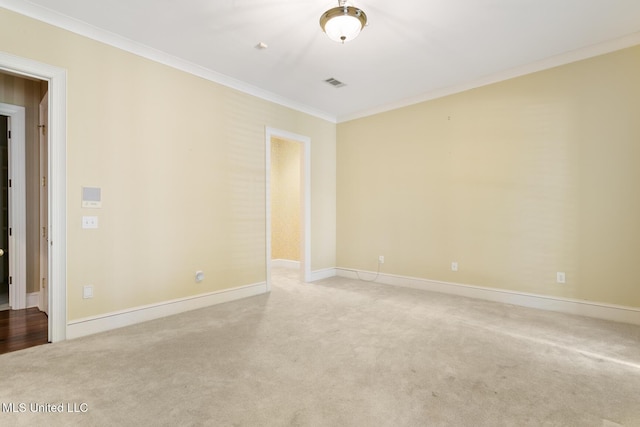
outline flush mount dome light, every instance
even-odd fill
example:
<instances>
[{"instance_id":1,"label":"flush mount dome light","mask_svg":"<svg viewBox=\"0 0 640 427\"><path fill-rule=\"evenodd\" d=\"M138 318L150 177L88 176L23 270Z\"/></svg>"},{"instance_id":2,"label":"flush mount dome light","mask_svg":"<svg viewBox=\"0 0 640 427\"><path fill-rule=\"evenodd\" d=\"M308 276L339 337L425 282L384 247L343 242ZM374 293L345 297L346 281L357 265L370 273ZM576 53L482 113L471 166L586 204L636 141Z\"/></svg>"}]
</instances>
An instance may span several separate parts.
<instances>
[{"instance_id":1,"label":"flush mount dome light","mask_svg":"<svg viewBox=\"0 0 640 427\"><path fill-rule=\"evenodd\" d=\"M320 26L330 39L342 43L352 40L356 38L367 22L367 18L365 12L352 6L347 5L346 0L339 0L339 6L328 10L321 15L320 20Z\"/></svg>"}]
</instances>

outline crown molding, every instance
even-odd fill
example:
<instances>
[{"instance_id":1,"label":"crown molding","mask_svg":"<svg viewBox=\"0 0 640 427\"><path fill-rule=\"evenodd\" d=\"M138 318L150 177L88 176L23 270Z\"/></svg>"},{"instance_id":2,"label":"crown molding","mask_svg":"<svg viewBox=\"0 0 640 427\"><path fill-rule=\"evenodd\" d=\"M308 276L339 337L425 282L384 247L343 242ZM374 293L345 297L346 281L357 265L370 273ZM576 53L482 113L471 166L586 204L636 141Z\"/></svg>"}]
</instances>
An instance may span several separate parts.
<instances>
[{"instance_id":1,"label":"crown molding","mask_svg":"<svg viewBox=\"0 0 640 427\"><path fill-rule=\"evenodd\" d=\"M634 33L601 43L563 53L531 63L489 75L473 81L428 92L398 101L340 116L316 109L198 65L164 52L43 7L23 0L0 0L0 7L106 44L162 64L259 98L333 123L341 123L366 117L436 99L521 76L601 55L640 44L640 32Z\"/></svg>"},{"instance_id":2,"label":"crown molding","mask_svg":"<svg viewBox=\"0 0 640 427\"><path fill-rule=\"evenodd\" d=\"M344 115L337 118L337 124L409 106L436 99L525 75L549 69L634 46L640 44L640 31L622 37L586 47L570 51L521 66L498 72L470 82L436 90L395 102L364 110L351 114Z\"/></svg>"},{"instance_id":3,"label":"crown molding","mask_svg":"<svg viewBox=\"0 0 640 427\"><path fill-rule=\"evenodd\" d=\"M153 61L253 96L333 123L337 123L337 117L331 114L291 100L273 93L201 66L154 48L134 41L109 31L99 28L77 19L23 0L0 0L0 6L8 10L111 46Z\"/></svg>"}]
</instances>

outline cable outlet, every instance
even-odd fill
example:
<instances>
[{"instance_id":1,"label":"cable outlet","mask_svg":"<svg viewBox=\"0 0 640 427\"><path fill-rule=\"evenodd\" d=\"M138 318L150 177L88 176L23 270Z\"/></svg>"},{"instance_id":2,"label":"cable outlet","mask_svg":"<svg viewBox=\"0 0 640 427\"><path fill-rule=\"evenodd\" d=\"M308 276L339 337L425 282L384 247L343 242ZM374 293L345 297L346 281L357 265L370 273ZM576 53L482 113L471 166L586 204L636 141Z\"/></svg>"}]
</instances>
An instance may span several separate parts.
<instances>
[{"instance_id":1,"label":"cable outlet","mask_svg":"<svg viewBox=\"0 0 640 427\"><path fill-rule=\"evenodd\" d=\"M384 256L382 255L381 254L378 258L378 263L380 264L384 264L385 260Z\"/></svg>"},{"instance_id":2,"label":"cable outlet","mask_svg":"<svg viewBox=\"0 0 640 427\"><path fill-rule=\"evenodd\" d=\"M566 283L566 279L565 272L557 272L557 277L556 279L557 283L563 284Z\"/></svg>"},{"instance_id":3,"label":"cable outlet","mask_svg":"<svg viewBox=\"0 0 640 427\"><path fill-rule=\"evenodd\" d=\"M456 261L452 262L451 263L451 271L456 272L458 271L458 262L454 262Z\"/></svg>"},{"instance_id":4,"label":"cable outlet","mask_svg":"<svg viewBox=\"0 0 640 427\"><path fill-rule=\"evenodd\" d=\"M198 283L203 281L205 276L203 271L200 270L195 273L195 281L198 282Z\"/></svg>"}]
</instances>

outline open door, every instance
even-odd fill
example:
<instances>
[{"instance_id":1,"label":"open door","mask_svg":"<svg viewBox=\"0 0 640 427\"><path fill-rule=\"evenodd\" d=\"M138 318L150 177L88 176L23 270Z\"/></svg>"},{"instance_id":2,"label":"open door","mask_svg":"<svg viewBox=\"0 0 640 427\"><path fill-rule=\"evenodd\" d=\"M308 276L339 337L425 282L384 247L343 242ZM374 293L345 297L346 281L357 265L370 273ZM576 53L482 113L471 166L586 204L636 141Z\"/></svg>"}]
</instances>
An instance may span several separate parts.
<instances>
[{"instance_id":1,"label":"open door","mask_svg":"<svg viewBox=\"0 0 640 427\"><path fill-rule=\"evenodd\" d=\"M40 273L40 293L39 306L40 310L48 314L49 303L48 286L48 249L49 245L48 232L48 91L41 101L39 107L39 141L40 147L39 151L40 155L40 237L40 263L39 267Z\"/></svg>"},{"instance_id":2,"label":"open door","mask_svg":"<svg viewBox=\"0 0 640 427\"><path fill-rule=\"evenodd\" d=\"M0 309L10 309L9 299L10 291L9 240L9 178L8 180L9 154L8 146L9 140L9 117L0 115Z\"/></svg>"}]
</instances>

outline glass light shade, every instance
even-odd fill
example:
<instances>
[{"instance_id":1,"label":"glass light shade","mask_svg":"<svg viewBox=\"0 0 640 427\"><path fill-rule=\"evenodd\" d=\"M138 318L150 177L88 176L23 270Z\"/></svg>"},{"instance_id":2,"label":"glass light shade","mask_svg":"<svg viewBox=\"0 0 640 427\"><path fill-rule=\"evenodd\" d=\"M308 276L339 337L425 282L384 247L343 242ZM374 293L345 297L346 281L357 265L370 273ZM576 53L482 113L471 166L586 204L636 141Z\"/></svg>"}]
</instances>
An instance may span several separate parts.
<instances>
[{"instance_id":1,"label":"glass light shade","mask_svg":"<svg viewBox=\"0 0 640 427\"><path fill-rule=\"evenodd\" d=\"M338 7L329 10L322 15L320 19L320 24L323 30L331 40L342 43L352 40L357 37L367 21L366 16L363 11L350 6Z\"/></svg>"},{"instance_id":2,"label":"glass light shade","mask_svg":"<svg viewBox=\"0 0 640 427\"><path fill-rule=\"evenodd\" d=\"M332 18L325 24L325 31L328 37L333 40L339 42L344 42L352 40L358 35L362 28L360 21L356 17L345 15Z\"/></svg>"}]
</instances>

